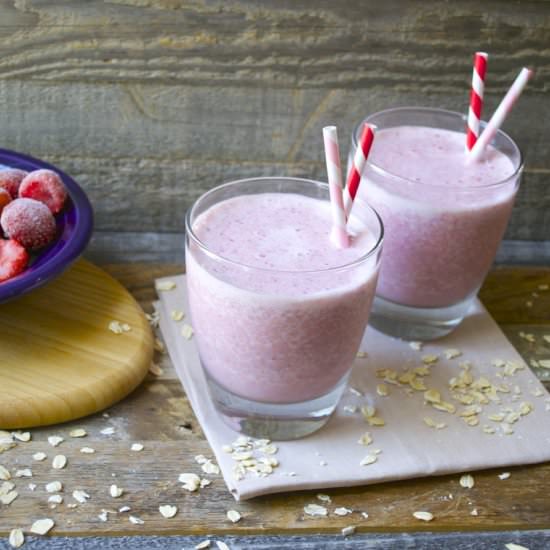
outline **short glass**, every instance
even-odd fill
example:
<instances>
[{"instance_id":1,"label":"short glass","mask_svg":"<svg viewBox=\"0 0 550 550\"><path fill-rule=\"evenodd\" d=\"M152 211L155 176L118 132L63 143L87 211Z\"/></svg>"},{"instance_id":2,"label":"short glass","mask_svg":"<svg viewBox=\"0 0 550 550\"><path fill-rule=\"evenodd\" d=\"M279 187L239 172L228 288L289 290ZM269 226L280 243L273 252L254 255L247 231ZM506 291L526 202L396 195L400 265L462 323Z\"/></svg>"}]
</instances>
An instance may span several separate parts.
<instances>
[{"instance_id":1,"label":"short glass","mask_svg":"<svg viewBox=\"0 0 550 550\"><path fill-rule=\"evenodd\" d=\"M522 154L513 140L500 130L491 145L510 159L513 167L509 175L500 181L487 183L479 182L469 187L444 186L395 175L394 171L403 174L403 169L397 170L395 166L382 166L367 161L356 201L357 208L364 199L379 212L385 227L384 253L376 295L369 322L375 328L387 334L409 340L431 340L448 334L463 320L492 264L508 222L523 169ZM355 128L352 137L348 168L354 155L363 122L373 123L379 130L401 126L418 126L464 132L467 118L459 113L429 108L406 107L382 111L371 115ZM429 161L425 162L424 174L431 169Z\"/></svg>"},{"instance_id":2,"label":"short glass","mask_svg":"<svg viewBox=\"0 0 550 550\"><path fill-rule=\"evenodd\" d=\"M329 201L328 184L310 180L281 177L268 177L235 181L217 187L201 196L186 214L186 269L190 313L201 362L206 378L211 399L224 420L234 430L258 437L283 440L303 437L317 430L327 422L343 392L367 323L376 285L383 239L383 226L377 213L369 207L364 208L361 221L351 217L356 227L372 234L372 245L363 256L346 265L311 271L286 271L248 266L224 257L205 246L194 230L196 219L212 206L230 198L263 193L290 193ZM289 290L297 287L309 289L301 294ZM262 288L268 282L269 292Z\"/></svg>"}]
</instances>

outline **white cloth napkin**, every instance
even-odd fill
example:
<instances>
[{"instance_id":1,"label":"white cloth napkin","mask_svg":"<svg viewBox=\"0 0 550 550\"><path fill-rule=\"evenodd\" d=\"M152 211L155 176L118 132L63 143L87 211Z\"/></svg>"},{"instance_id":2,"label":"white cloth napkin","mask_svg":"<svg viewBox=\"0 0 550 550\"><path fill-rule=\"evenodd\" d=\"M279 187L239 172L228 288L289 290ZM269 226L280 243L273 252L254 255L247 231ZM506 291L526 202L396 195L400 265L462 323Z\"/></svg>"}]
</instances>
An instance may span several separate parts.
<instances>
[{"instance_id":1,"label":"white cloth napkin","mask_svg":"<svg viewBox=\"0 0 550 550\"><path fill-rule=\"evenodd\" d=\"M159 293L160 328L171 358L196 415L215 455L229 489L237 500L275 492L371 484L377 482L490 468L550 461L550 399L544 387L526 365L479 301L458 329L447 337L425 345L421 351L415 350L406 342L386 336L368 327L360 347L369 357L357 359L352 374L350 385L331 420L319 432L301 440L276 443L279 451L274 455L281 464L269 475L262 478L251 472L238 481L234 476L235 459L221 448L235 441L239 435L226 426L218 416L210 400L194 340L182 336L182 324L188 322L185 275L166 279L177 283L175 290ZM449 380L464 371L458 364L469 360L474 380L484 376L494 385L507 384L510 393L498 393L501 403L483 404L478 426L468 426L459 414L467 407L451 398ZM377 374L378 369L390 369L402 374L406 369L422 366L424 355L438 355L438 361L430 366L430 375L423 378L426 387L439 390L443 399L456 405L456 414L436 410L424 401L424 392L384 382ZM487 416L503 412L507 415L520 409L523 403L527 403L534 409L503 429L503 422L490 421ZM368 425L360 411L365 404L373 406L386 425L379 427ZM496 359L513 362L521 367L513 376L504 376L505 367L491 365ZM358 443L360 436L368 431L374 441L367 447ZM173 310L185 311L187 315L183 321L175 322L170 315ZM426 416L447 426L441 429L430 427L423 421ZM452 348L459 350L461 357L446 359L444 352ZM375 388L383 382L390 395L379 396ZM368 455L377 456L374 463L362 466L360 462ZM484 433L483 426L494 427L495 434Z\"/></svg>"}]
</instances>

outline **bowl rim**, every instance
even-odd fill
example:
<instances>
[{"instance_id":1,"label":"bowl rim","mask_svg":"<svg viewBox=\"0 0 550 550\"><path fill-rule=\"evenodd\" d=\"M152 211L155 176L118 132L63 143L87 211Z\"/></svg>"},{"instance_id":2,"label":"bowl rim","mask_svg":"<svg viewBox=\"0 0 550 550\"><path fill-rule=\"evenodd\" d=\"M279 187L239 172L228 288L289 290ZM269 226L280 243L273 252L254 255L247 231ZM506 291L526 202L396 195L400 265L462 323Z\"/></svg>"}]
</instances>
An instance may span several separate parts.
<instances>
[{"instance_id":1,"label":"bowl rim","mask_svg":"<svg viewBox=\"0 0 550 550\"><path fill-rule=\"evenodd\" d=\"M73 206L75 218L75 229L60 251L39 267L32 271L25 272L0 284L0 303L1 303L31 291L58 276L81 255L90 240L92 235L94 218L93 209L87 196L78 183L69 175L55 166L40 159L21 153L12 150L0 148L0 164L9 167L17 168L13 164L25 163L35 167L34 169L49 169L59 174L65 185Z\"/></svg>"}]
</instances>

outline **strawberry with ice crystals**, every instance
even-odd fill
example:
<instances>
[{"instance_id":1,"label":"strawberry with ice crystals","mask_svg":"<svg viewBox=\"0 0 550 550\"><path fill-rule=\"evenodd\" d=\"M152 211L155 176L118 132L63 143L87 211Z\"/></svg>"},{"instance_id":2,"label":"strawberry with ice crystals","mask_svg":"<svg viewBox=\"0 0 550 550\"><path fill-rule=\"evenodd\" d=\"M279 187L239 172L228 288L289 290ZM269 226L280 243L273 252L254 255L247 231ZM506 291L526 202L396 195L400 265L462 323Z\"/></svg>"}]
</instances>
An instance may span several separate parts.
<instances>
[{"instance_id":1,"label":"strawberry with ice crystals","mask_svg":"<svg viewBox=\"0 0 550 550\"><path fill-rule=\"evenodd\" d=\"M6 189L0 187L0 214L5 206L9 203L11 202L11 197L7 190L4 190Z\"/></svg>"},{"instance_id":2,"label":"strawberry with ice crystals","mask_svg":"<svg viewBox=\"0 0 550 550\"><path fill-rule=\"evenodd\" d=\"M63 208L67 196L67 192L63 183L58 174L50 170L42 169L29 173L23 180L19 188L19 197L24 198L30 198L46 204L50 210L54 215L60 212Z\"/></svg>"},{"instance_id":3,"label":"strawberry with ice crystals","mask_svg":"<svg viewBox=\"0 0 550 550\"><path fill-rule=\"evenodd\" d=\"M38 249L43 247L50 243L55 237L56 233L56 225L54 217L46 205L32 199L23 198L14 200L5 207L0 217L0 225L8 237L15 240L28 249Z\"/></svg>"},{"instance_id":4,"label":"strawberry with ice crystals","mask_svg":"<svg viewBox=\"0 0 550 550\"><path fill-rule=\"evenodd\" d=\"M6 190L10 195L12 199L18 198L18 192L20 185L22 181L28 173L27 171L17 169L13 169L9 168L11 169L0 170L0 187Z\"/></svg>"},{"instance_id":5,"label":"strawberry with ice crystals","mask_svg":"<svg viewBox=\"0 0 550 550\"><path fill-rule=\"evenodd\" d=\"M13 240L6 240L0 239L0 282L5 281L19 274L25 269L28 262L29 256L25 249L20 244Z\"/></svg>"}]
</instances>

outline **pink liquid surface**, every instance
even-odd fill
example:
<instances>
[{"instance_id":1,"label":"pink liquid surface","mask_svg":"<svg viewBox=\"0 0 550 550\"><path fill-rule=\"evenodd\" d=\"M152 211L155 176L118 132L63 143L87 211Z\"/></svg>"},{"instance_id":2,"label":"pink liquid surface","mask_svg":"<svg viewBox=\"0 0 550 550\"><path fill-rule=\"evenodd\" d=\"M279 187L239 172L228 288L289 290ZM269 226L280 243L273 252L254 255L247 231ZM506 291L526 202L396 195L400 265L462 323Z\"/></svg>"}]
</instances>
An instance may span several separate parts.
<instances>
[{"instance_id":1,"label":"pink liquid surface","mask_svg":"<svg viewBox=\"0 0 550 550\"><path fill-rule=\"evenodd\" d=\"M233 393L254 401L277 403L301 402L323 395L335 387L350 369L366 326L375 288L378 269L376 255L351 268L325 270L353 262L371 250L375 243L374 236L358 224L360 232L352 241L352 246L344 250L337 249L328 241L331 224L329 202L294 194L264 193L231 198L212 206L198 217L193 225L194 232L208 249L231 261L211 260L192 242L186 253L187 279L192 320L203 366L214 380Z\"/></svg>"},{"instance_id":2,"label":"pink liquid surface","mask_svg":"<svg viewBox=\"0 0 550 550\"><path fill-rule=\"evenodd\" d=\"M365 200L378 211L383 221L385 230L384 250L377 293L381 297L400 304L418 307L444 307L457 304L476 293L492 263L509 219L517 187L517 177L506 184L486 187L512 176L516 168L507 156L490 146L482 162L465 164L464 133L425 127L403 126L378 130L369 161L385 170L406 180L384 176L369 167L364 175L359 192L360 199Z\"/></svg>"}]
</instances>

